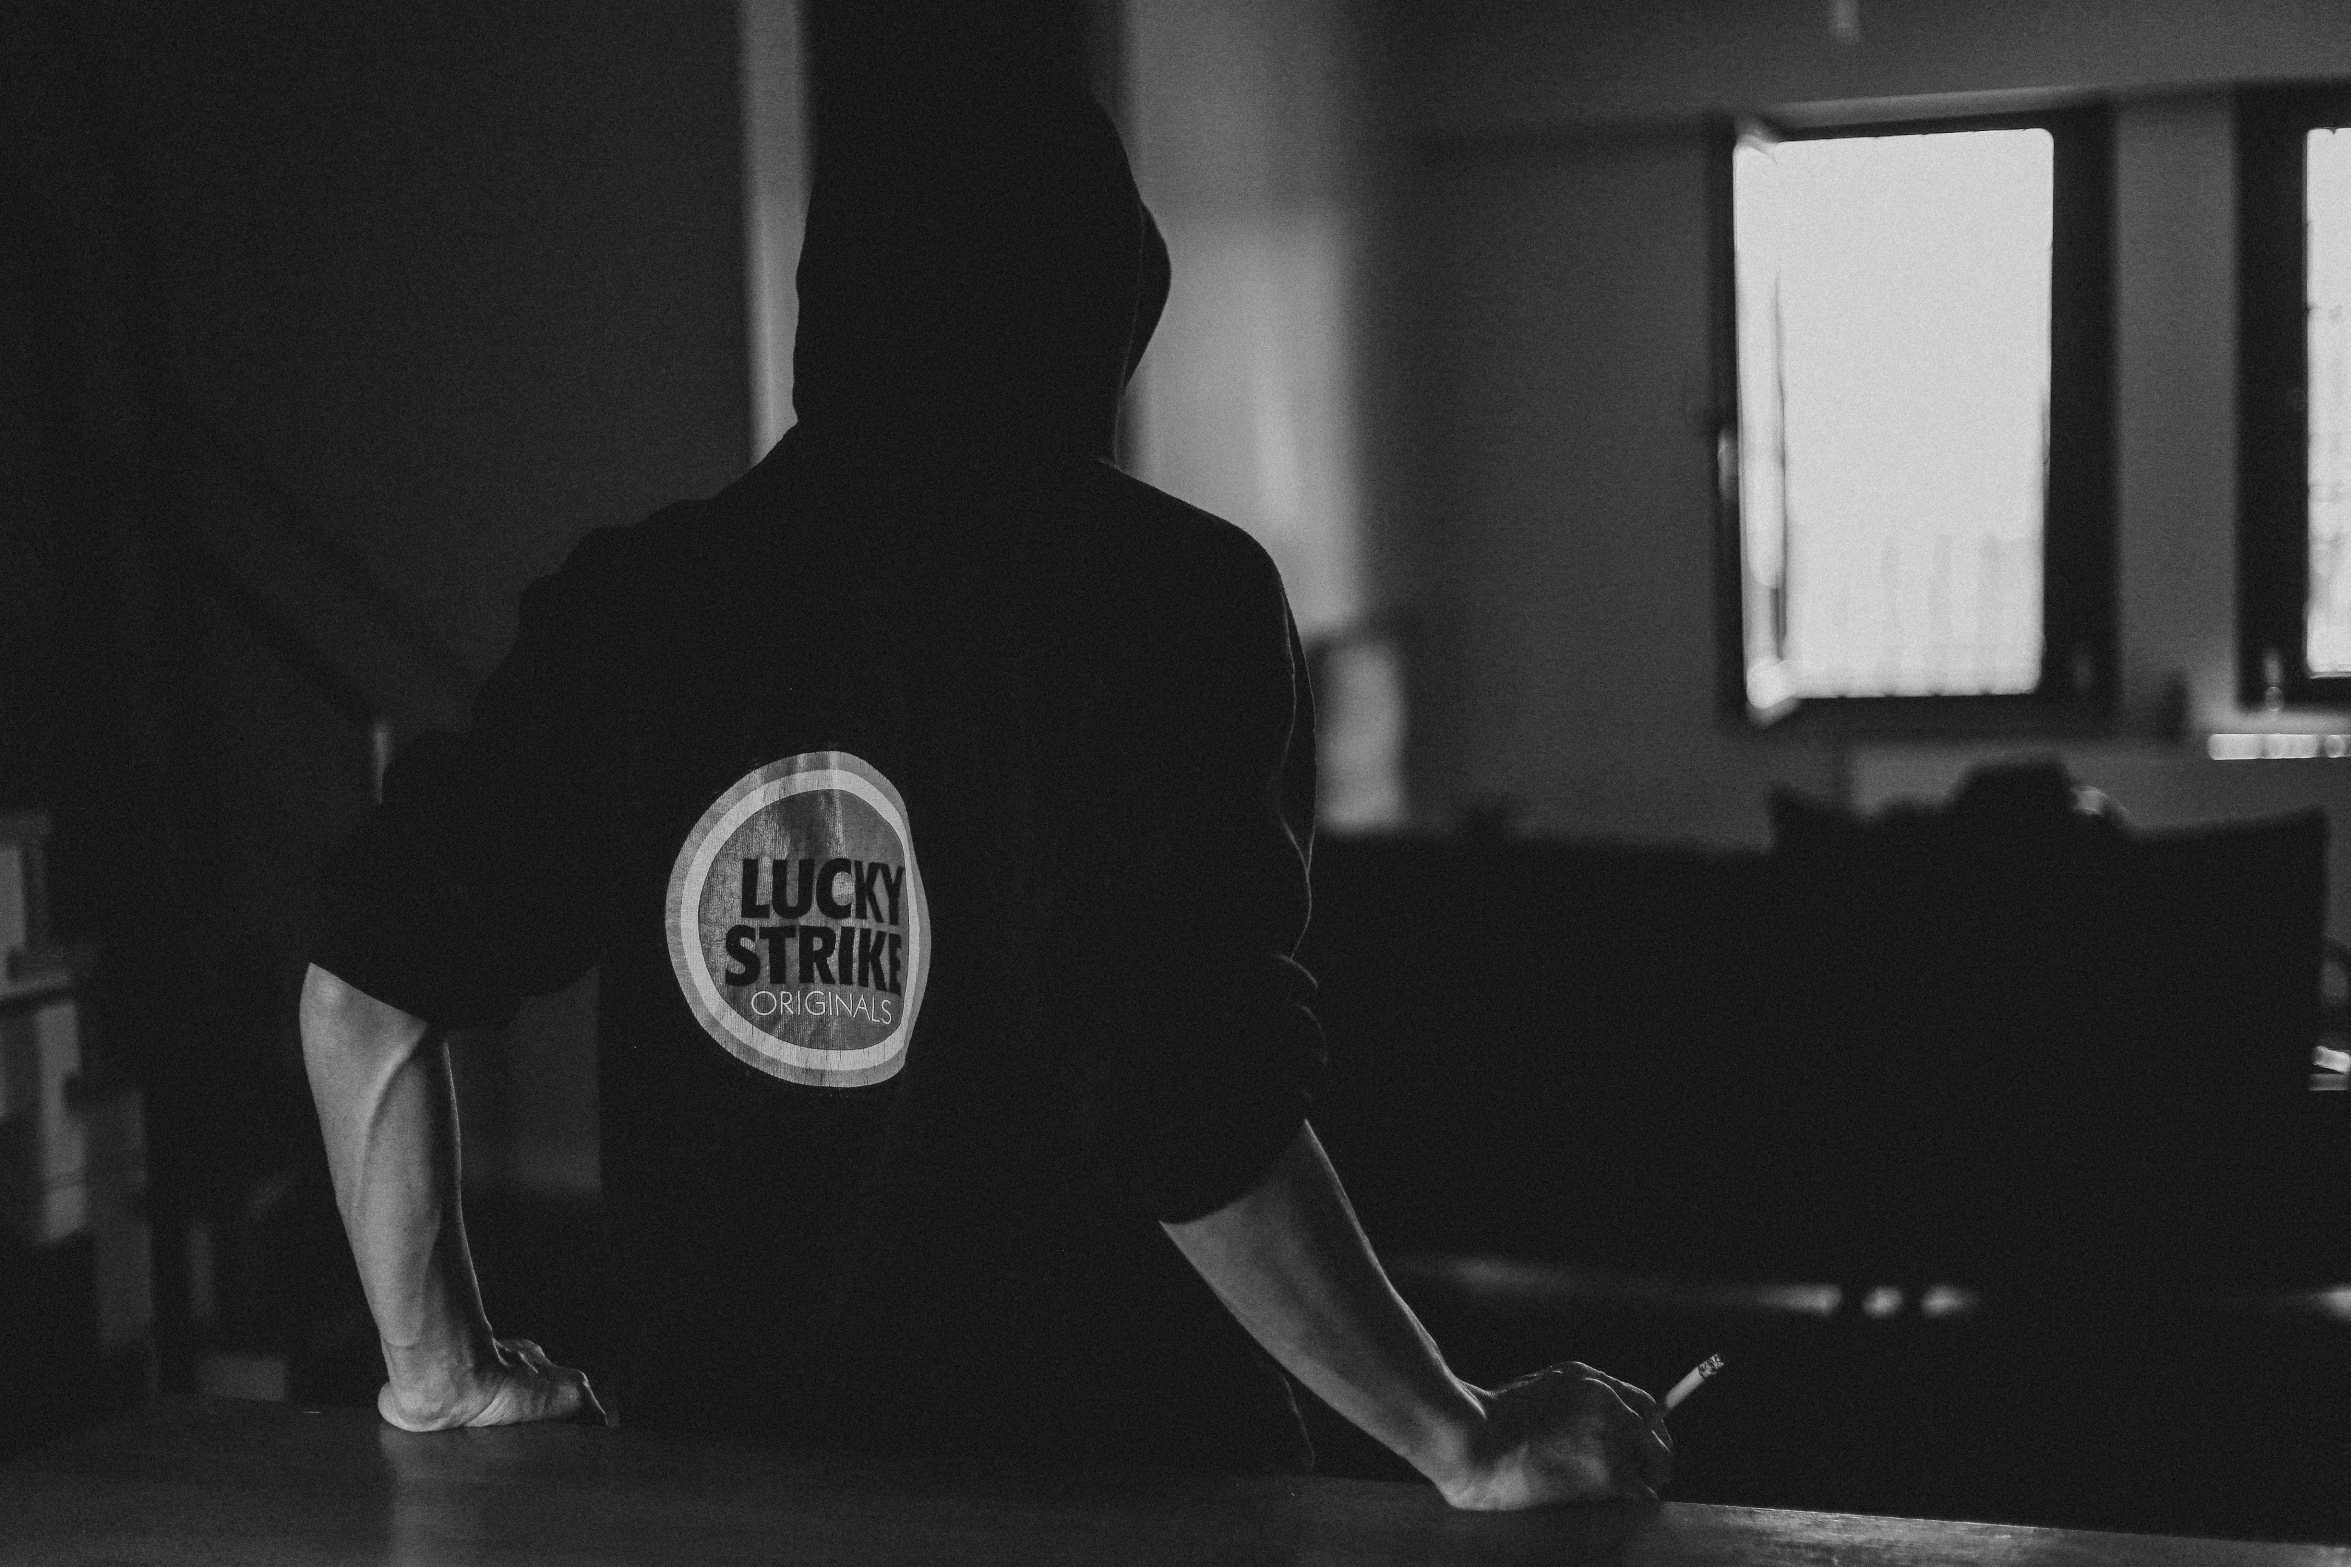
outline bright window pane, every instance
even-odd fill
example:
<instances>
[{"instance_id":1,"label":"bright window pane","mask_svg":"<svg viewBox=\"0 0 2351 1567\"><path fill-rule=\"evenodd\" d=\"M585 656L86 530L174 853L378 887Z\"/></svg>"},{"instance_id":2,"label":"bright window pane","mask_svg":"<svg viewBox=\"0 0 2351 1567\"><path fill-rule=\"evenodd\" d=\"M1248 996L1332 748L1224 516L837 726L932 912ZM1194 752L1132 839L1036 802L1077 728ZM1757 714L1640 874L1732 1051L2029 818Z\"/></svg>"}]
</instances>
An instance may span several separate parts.
<instances>
[{"instance_id":1,"label":"bright window pane","mask_svg":"<svg viewBox=\"0 0 2351 1567\"><path fill-rule=\"evenodd\" d=\"M2052 137L2026 129L1743 143L1735 155L1733 188L1739 344L1740 481L1749 699L1766 708L1790 697L2018 693L2037 685L2042 653L2041 580L2048 407Z\"/></svg>"},{"instance_id":2,"label":"bright window pane","mask_svg":"<svg viewBox=\"0 0 2351 1567\"><path fill-rule=\"evenodd\" d=\"M2309 480L2308 509L2310 562L2305 655L2312 674L2351 674L2351 547L2351 442L2345 435L2351 420L2351 129L2316 129L2307 133L2305 190Z\"/></svg>"}]
</instances>

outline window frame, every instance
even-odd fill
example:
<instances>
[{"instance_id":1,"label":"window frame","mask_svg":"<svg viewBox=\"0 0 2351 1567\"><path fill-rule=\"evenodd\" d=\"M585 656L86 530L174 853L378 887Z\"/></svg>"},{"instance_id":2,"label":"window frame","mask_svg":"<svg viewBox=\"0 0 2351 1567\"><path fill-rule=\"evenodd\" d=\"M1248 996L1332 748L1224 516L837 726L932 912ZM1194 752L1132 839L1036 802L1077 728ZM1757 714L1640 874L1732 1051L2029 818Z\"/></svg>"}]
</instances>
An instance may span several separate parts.
<instances>
[{"instance_id":1,"label":"window frame","mask_svg":"<svg viewBox=\"0 0 2351 1567\"><path fill-rule=\"evenodd\" d=\"M1942 100L1913 114L1888 102L1717 116L1707 129L1714 400L1713 487L1716 521L1719 703L1725 720L1738 729L1902 735L2105 734L2114 727L2120 683L2116 506L2113 107L2104 97L1972 110ZM1742 134L1754 129L1788 140L2029 128L2047 130L2053 143L2049 437L2042 540L2042 663L2035 689L2017 694L1798 696L1770 711L1753 708L1747 693L1742 537L1736 455L1739 434L1736 263L1733 221L1733 156Z\"/></svg>"},{"instance_id":2,"label":"window frame","mask_svg":"<svg viewBox=\"0 0 2351 1567\"><path fill-rule=\"evenodd\" d=\"M2307 666L2307 599L2309 590L2307 257L2304 226L2305 136L2311 129L2351 127L2351 81L2244 85L2235 91L2237 320L2237 698L2248 710L2292 706L2351 708L2351 675L2312 675ZM2266 665L2274 649L2279 667L2274 682Z\"/></svg>"}]
</instances>

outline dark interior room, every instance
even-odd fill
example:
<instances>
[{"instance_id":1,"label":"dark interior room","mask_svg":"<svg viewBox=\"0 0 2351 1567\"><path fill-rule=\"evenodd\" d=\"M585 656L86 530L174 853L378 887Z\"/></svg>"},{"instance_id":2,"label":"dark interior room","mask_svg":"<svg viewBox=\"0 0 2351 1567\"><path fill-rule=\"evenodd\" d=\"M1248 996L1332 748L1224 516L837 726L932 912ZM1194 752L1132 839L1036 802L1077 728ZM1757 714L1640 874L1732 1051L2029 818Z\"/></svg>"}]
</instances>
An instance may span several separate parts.
<instances>
[{"instance_id":1,"label":"dark interior room","mask_svg":"<svg viewBox=\"0 0 2351 1567\"><path fill-rule=\"evenodd\" d=\"M2351 489L2351 10L2325 0L1589 0L1032 0L872 9L834 0L340 7L62 0L0 16L0 1357L0 1556L295 1561L487 1559L501 1525L462 1469L618 1488L617 1447L683 1560L753 1560L734 1530L825 1518L832 1560L2351 1561ZM912 1478L898 1554L856 1555L828 1455L740 1514L717 1490L766 1485L756 1457L674 1458L662 1431L598 1430L378 1431L388 1352L355 1259L303 1023L336 866L435 742L493 705L525 595L590 535L735 486L792 431L811 197L891 115L882 11L908 32L959 29L1100 103L1168 257L1168 299L1118 401L1115 467L1244 533L1278 572L1311 705L1311 917L1297 946L1327 1058L1305 1111L1387 1276L1458 1378L1482 1390L1572 1360L1659 1395L1717 1355L1720 1370L1675 1408L1664 1500L1473 1517L1281 1355L1315 1477L1219 1493L1075 1468L977 1484ZM488 1320L612 1390L631 1386L610 1178L613 1077L593 968L522 990L507 1020L449 1022L464 1222ZM617 1511L605 1536L497 1560L646 1560L657 1548ZM855 605L778 577L775 645ZM955 955L950 861L938 860L942 974ZM367 1472L303 1467L307 1431ZM900 1493L840 1481L877 1520Z\"/></svg>"}]
</instances>

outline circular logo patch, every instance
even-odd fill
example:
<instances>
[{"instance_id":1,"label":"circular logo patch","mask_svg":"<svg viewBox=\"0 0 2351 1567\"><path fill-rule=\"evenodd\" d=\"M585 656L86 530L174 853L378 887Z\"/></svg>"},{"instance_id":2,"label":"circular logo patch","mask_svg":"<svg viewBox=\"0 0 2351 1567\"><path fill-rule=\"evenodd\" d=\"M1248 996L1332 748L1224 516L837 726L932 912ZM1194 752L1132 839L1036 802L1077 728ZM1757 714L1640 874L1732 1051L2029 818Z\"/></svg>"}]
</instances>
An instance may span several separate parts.
<instances>
[{"instance_id":1,"label":"circular logo patch","mask_svg":"<svg viewBox=\"0 0 2351 1567\"><path fill-rule=\"evenodd\" d=\"M677 856L667 892L667 930L673 968L689 1006L715 1040L744 1063L786 1081L824 1087L855 1087L887 1080L901 1069L920 1003L930 955L928 914L903 800L887 778L865 761L845 752L811 752L768 764L738 781L704 813Z\"/></svg>"}]
</instances>

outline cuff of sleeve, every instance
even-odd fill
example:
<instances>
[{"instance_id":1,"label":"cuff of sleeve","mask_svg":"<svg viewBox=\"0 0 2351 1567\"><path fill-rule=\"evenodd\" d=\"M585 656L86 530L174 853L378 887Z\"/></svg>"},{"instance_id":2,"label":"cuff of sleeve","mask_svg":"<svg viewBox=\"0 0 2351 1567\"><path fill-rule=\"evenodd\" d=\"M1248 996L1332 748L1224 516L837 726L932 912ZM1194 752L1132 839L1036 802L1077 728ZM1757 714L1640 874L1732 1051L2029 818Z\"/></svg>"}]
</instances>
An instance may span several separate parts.
<instances>
[{"instance_id":1,"label":"cuff of sleeve","mask_svg":"<svg viewBox=\"0 0 2351 1567\"><path fill-rule=\"evenodd\" d=\"M402 853L380 817L363 827L331 858L324 877L322 913L311 942L310 962L370 997L445 1028L485 1029L503 1026L519 1008L518 992L489 982L471 942L451 910L437 907L426 874Z\"/></svg>"},{"instance_id":2,"label":"cuff of sleeve","mask_svg":"<svg viewBox=\"0 0 2351 1567\"><path fill-rule=\"evenodd\" d=\"M1214 1159L1187 1170L1171 1170L1136 1193L1155 1218L1164 1223L1184 1223L1215 1213L1255 1188L1271 1166L1292 1143L1306 1120L1303 1097L1295 1095L1257 1107L1242 1126L1228 1126L1214 1151Z\"/></svg>"},{"instance_id":3,"label":"cuff of sleeve","mask_svg":"<svg viewBox=\"0 0 2351 1567\"><path fill-rule=\"evenodd\" d=\"M495 1029L505 1026L519 1008L519 998L478 997L452 1000L453 988L427 969L388 958L381 949L351 937L347 931L323 931L313 944L309 962L365 995L445 1029Z\"/></svg>"},{"instance_id":4,"label":"cuff of sleeve","mask_svg":"<svg viewBox=\"0 0 2351 1567\"><path fill-rule=\"evenodd\" d=\"M1295 1137L1305 1118L1312 1084L1324 1064L1319 1027L1310 1011L1292 1005L1267 1040L1262 1027L1252 1036L1223 1032L1228 1050L1190 1059L1180 1078L1129 1087L1122 1103L1100 1104L1082 1128L1109 1185L1135 1208L1165 1223L1187 1222L1215 1212L1252 1189ZM1254 1047L1236 1047L1240 1037L1254 1037Z\"/></svg>"}]
</instances>

